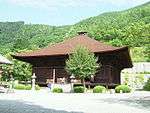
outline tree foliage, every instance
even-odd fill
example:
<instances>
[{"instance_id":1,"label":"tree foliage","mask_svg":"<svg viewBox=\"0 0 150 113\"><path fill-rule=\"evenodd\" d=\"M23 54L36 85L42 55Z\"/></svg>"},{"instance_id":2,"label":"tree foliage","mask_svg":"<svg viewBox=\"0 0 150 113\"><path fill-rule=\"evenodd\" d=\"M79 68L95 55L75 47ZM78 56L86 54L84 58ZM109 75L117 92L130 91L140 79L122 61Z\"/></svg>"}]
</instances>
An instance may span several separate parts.
<instances>
[{"instance_id":1,"label":"tree foliage","mask_svg":"<svg viewBox=\"0 0 150 113\"><path fill-rule=\"evenodd\" d=\"M24 80L22 81L30 80L32 73L31 69L32 69L30 64L20 61L19 61L15 59L11 59L13 58L9 55L11 54L7 54L7 58L8 58L12 61L12 65L8 65L4 64L2 66L3 71L2 75L2 79L4 80L8 79L8 80L12 77L16 80L22 80L20 81Z\"/></svg>"},{"instance_id":2,"label":"tree foliage","mask_svg":"<svg viewBox=\"0 0 150 113\"><path fill-rule=\"evenodd\" d=\"M92 52L91 54L88 49L82 46L76 46L78 47L74 50L73 54L70 55L68 60L66 62L66 68L70 74L73 74L74 76L83 80L86 78L90 78L92 76L90 75L95 75L96 71L99 66L98 62L97 64L97 59Z\"/></svg>"},{"instance_id":3,"label":"tree foliage","mask_svg":"<svg viewBox=\"0 0 150 113\"><path fill-rule=\"evenodd\" d=\"M150 43L148 44L147 44L144 51L146 59L146 61L150 62Z\"/></svg>"}]
</instances>

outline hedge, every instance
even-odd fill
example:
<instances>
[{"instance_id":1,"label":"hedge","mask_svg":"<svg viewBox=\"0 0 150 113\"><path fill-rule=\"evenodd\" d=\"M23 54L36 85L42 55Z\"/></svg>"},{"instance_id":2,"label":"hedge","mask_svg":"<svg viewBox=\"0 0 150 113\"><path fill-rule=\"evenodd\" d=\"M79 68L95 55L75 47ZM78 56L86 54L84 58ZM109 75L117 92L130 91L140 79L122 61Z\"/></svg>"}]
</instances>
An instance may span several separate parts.
<instances>
[{"instance_id":1,"label":"hedge","mask_svg":"<svg viewBox=\"0 0 150 113\"><path fill-rule=\"evenodd\" d=\"M127 85L118 85L115 89L116 94L117 93L120 93L122 90L122 93L130 93L131 92L131 88Z\"/></svg>"},{"instance_id":2,"label":"hedge","mask_svg":"<svg viewBox=\"0 0 150 113\"><path fill-rule=\"evenodd\" d=\"M17 83L14 87L14 89L21 90L31 90L32 89L31 85L18 84ZM36 90L40 90L41 89L39 85L36 85L35 88Z\"/></svg>"},{"instance_id":3,"label":"hedge","mask_svg":"<svg viewBox=\"0 0 150 113\"><path fill-rule=\"evenodd\" d=\"M146 91L150 91L150 77L143 87L144 90Z\"/></svg>"},{"instance_id":4,"label":"hedge","mask_svg":"<svg viewBox=\"0 0 150 113\"><path fill-rule=\"evenodd\" d=\"M93 93L101 93L106 92L106 88L103 86L98 85L100 86L95 86L93 89Z\"/></svg>"},{"instance_id":5,"label":"hedge","mask_svg":"<svg viewBox=\"0 0 150 113\"><path fill-rule=\"evenodd\" d=\"M54 88L52 90L53 93L63 93L63 89L58 87Z\"/></svg>"},{"instance_id":6,"label":"hedge","mask_svg":"<svg viewBox=\"0 0 150 113\"><path fill-rule=\"evenodd\" d=\"M84 93L85 88L82 86L78 86L74 87L74 93Z\"/></svg>"}]
</instances>

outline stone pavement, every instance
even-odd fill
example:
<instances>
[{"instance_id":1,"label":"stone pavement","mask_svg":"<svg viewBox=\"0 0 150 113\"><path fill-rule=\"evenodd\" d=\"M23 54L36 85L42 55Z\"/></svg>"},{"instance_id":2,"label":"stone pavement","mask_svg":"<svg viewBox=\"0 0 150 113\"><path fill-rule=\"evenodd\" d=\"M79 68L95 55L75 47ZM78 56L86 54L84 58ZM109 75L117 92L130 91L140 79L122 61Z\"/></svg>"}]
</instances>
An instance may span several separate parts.
<instances>
[{"instance_id":1,"label":"stone pavement","mask_svg":"<svg viewBox=\"0 0 150 113\"><path fill-rule=\"evenodd\" d=\"M43 89L45 90L35 91L36 92L30 91L15 91L15 93L5 94L4 93L0 94L0 113L150 113L150 92L145 92L143 91L126 94L98 94L88 93L80 94L68 93L56 94L52 93L47 89Z\"/></svg>"}]
</instances>

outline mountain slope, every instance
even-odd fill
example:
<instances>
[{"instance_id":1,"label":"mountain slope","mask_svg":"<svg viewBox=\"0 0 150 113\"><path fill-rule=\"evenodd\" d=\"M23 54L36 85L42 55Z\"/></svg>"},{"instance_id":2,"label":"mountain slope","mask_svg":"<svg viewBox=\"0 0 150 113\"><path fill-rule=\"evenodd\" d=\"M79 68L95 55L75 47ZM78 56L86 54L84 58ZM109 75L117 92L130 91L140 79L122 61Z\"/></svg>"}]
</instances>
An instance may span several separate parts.
<instances>
[{"instance_id":1,"label":"mountain slope","mask_svg":"<svg viewBox=\"0 0 150 113\"><path fill-rule=\"evenodd\" d=\"M117 12L105 13L95 17L92 17L88 19L82 21L76 24L75 25L75 29L79 29L81 27L86 30L90 32L93 36L96 36L96 39L100 39L99 40L103 39L107 41L108 40L116 39L120 39L127 40L123 38L130 37L129 35L133 35L136 32L139 32L134 35L138 36L138 37L143 39L141 35L142 35L141 32L147 32L143 34L150 34L149 30L150 32L150 2L145 4L128 10ZM133 45L129 43L122 43L124 44L132 46ZM134 46L141 46L136 43ZM130 30L134 33L133 34L131 33L129 34ZM133 31L131 30L135 28L135 32ZM143 31L141 30L142 28L143 30Z\"/></svg>"},{"instance_id":2,"label":"mountain slope","mask_svg":"<svg viewBox=\"0 0 150 113\"><path fill-rule=\"evenodd\" d=\"M46 25L24 24L24 22L0 22L0 52L4 54L8 53L9 52L14 52L22 50L27 50L41 48L46 46L49 44L57 43L66 39L74 36L79 31L87 31L89 35L89 36L93 37L98 40L101 40L107 43L111 44L115 46L119 46L126 45L132 47L141 47L145 48L150 42L150 2L149 2L142 5L123 11L121 11L106 13L80 21L80 22L73 25L67 26L58 26L60 27Z\"/></svg>"}]
</instances>

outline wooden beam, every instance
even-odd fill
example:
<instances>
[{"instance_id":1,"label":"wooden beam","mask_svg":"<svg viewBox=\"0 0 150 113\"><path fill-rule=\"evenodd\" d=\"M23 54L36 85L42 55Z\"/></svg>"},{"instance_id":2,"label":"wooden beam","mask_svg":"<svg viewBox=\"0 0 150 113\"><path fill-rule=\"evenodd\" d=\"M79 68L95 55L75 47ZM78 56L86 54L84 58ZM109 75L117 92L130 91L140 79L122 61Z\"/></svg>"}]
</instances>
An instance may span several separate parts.
<instances>
[{"instance_id":1,"label":"wooden beam","mask_svg":"<svg viewBox=\"0 0 150 113\"><path fill-rule=\"evenodd\" d=\"M62 66L56 66L50 67L46 66L48 67L42 67L44 66L40 67L33 66L33 68L37 69L35 68L42 68L40 69L45 68L52 69L56 68L54 69L64 69L66 67Z\"/></svg>"}]
</instances>

